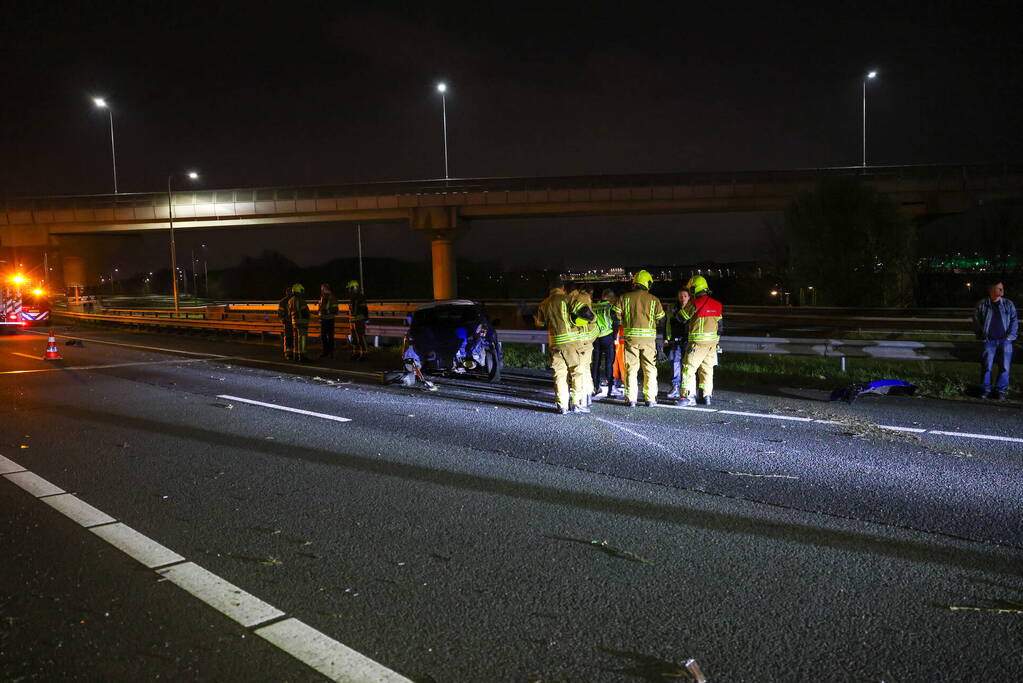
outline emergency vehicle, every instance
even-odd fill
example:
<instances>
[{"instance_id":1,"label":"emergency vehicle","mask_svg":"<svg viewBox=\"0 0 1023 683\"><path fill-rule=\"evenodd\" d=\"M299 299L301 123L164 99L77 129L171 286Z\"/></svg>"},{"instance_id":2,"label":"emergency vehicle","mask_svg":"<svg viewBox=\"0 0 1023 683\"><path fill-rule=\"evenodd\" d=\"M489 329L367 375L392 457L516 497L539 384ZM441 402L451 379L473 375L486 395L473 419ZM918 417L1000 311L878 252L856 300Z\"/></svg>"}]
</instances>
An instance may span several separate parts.
<instances>
[{"instance_id":1,"label":"emergency vehicle","mask_svg":"<svg viewBox=\"0 0 1023 683\"><path fill-rule=\"evenodd\" d=\"M38 287L31 287L28 280L22 274L17 274L4 280L0 288L0 327L9 330L14 328L48 324L51 310L50 300L46 291Z\"/></svg>"}]
</instances>

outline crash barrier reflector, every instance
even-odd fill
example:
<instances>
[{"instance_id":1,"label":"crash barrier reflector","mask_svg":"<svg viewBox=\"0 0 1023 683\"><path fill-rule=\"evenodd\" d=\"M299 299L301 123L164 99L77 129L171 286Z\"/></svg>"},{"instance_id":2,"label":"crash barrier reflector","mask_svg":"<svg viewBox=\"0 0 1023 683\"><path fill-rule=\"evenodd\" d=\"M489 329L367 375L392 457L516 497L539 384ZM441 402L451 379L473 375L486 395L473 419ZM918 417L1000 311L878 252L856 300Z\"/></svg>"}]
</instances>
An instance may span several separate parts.
<instances>
[{"instance_id":1,"label":"crash barrier reflector","mask_svg":"<svg viewBox=\"0 0 1023 683\"><path fill-rule=\"evenodd\" d=\"M841 358L858 358L892 360L942 361L972 361L978 358L980 346L975 342L866 340L816 338L750 337L726 336L721 339L720 345L724 353L735 353L824 357ZM230 320L215 320L72 313L55 311L56 316L71 319L131 325L140 327L201 329L256 333L279 334L282 326L275 319L257 322ZM498 337L501 343L535 344L545 349L549 337L544 330L530 330L498 329ZM408 327L392 320L392 324L373 323L367 324L367 336L374 337L375 346L382 339L403 339ZM337 338L350 335L350 325L343 314L337 320L335 331ZM314 317L309 330L311 337L319 336L319 327Z\"/></svg>"}]
</instances>

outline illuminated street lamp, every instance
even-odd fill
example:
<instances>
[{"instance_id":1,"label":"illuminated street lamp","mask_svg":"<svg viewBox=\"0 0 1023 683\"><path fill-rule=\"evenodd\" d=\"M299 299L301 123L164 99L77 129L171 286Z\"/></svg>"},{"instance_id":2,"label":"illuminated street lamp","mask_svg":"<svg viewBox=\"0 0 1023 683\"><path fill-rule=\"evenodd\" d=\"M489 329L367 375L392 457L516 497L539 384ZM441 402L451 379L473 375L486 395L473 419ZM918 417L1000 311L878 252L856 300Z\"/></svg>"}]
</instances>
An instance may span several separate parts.
<instances>
[{"instance_id":1,"label":"illuminated street lamp","mask_svg":"<svg viewBox=\"0 0 1023 683\"><path fill-rule=\"evenodd\" d=\"M444 151L445 180L449 179L448 150L446 116L446 96L447 86L445 82L441 82L436 85L437 91L442 95L442 113L443 129Z\"/></svg>"},{"instance_id":2,"label":"illuminated street lamp","mask_svg":"<svg viewBox=\"0 0 1023 683\"><path fill-rule=\"evenodd\" d=\"M875 79L878 72L875 70L870 70L865 76L863 80L863 102L862 135L862 166L866 168L866 89L867 81Z\"/></svg>"},{"instance_id":3,"label":"illuminated street lamp","mask_svg":"<svg viewBox=\"0 0 1023 683\"><path fill-rule=\"evenodd\" d=\"M173 216L172 187L171 186L172 180L177 174L170 174L167 178L168 218L170 234L171 267L173 290L173 295L175 316L179 316L179 299L177 275L178 270L176 264L176 249ZM199 175L196 171L191 171L186 174L189 179L194 180L198 179Z\"/></svg>"},{"instance_id":4,"label":"illuminated street lamp","mask_svg":"<svg viewBox=\"0 0 1023 683\"><path fill-rule=\"evenodd\" d=\"M111 143L111 147L113 174L114 194L118 194L118 187L116 165L116 160L114 136L114 130L112 116L112 110L104 98L100 97L94 97L93 102L97 108L106 109L109 116Z\"/></svg>"}]
</instances>

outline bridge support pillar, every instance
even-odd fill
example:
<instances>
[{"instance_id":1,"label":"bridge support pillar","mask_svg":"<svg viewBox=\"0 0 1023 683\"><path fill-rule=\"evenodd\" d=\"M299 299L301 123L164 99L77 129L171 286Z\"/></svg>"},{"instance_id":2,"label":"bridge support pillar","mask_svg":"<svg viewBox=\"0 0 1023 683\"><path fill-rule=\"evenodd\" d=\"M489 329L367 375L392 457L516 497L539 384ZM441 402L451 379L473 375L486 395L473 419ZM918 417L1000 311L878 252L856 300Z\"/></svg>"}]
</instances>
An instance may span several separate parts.
<instances>
[{"instance_id":1,"label":"bridge support pillar","mask_svg":"<svg viewBox=\"0 0 1023 683\"><path fill-rule=\"evenodd\" d=\"M431 240L433 282L433 295L436 300L455 298L457 294L457 278L456 257L454 243L460 228L464 228L464 222L461 220L456 206L411 209L410 224L413 229L420 231Z\"/></svg>"}]
</instances>

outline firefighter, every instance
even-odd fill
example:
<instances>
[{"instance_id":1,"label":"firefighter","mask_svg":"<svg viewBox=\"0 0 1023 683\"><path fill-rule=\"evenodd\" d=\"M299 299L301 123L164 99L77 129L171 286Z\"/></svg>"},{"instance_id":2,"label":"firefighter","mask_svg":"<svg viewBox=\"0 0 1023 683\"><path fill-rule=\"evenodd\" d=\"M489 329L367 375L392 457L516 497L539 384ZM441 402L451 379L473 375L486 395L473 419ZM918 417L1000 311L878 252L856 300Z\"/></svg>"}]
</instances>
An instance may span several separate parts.
<instances>
[{"instance_id":1,"label":"firefighter","mask_svg":"<svg viewBox=\"0 0 1023 683\"><path fill-rule=\"evenodd\" d=\"M640 270L634 277L634 289L621 297L613 309L621 318L624 331L624 348L626 377L625 384L627 399L630 407L636 407L639 387L637 381L641 369L644 381L643 388L644 400L643 405L648 407L655 405L658 388L656 363L657 357L656 339L658 323L665 315L660 301L648 291L654 280L648 271Z\"/></svg>"},{"instance_id":2,"label":"firefighter","mask_svg":"<svg viewBox=\"0 0 1023 683\"><path fill-rule=\"evenodd\" d=\"M539 306L533 321L539 327L546 327L549 335L549 365L553 371L556 402L558 411L563 415L567 414L571 406L577 412L586 413L591 412L583 400L584 367L581 362L579 328L575 325L571 314L569 297L561 285L558 284L551 289L548 297ZM574 400L570 403L570 389L574 394Z\"/></svg>"},{"instance_id":3,"label":"firefighter","mask_svg":"<svg viewBox=\"0 0 1023 683\"><path fill-rule=\"evenodd\" d=\"M288 304L290 298L292 294L292 287L285 287L284 293L284 297L278 302L277 315L282 325L282 331L281 335L282 343L283 356L285 360L292 360L293 331Z\"/></svg>"},{"instance_id":4,"label":"firefighter","mask_svg":"<svg viewBox=\"0 0 1023 683\"><path fill-rule=\"evenodd\" d=\"M338 311L338 303L328 284L322 283L320 290L320 297L318 305L318 314L321 329L320 336L322 349L320 358L333 358L335 345L335 321Z\"/></svg>"},{"instance_id":5,"label":"firefighter","mask_svg":"<svg viewBox=\"0 0 1023 683\"><path fill-rule=\"evenodd\" d=\"M593 305L597 335L592 345L593 363L591 367L592 382L595 389L595 395L600 393L601 381L602 376L606 380L607 394L609 398L614 386L615 344L615 332L618 325L617 319L612 309L616 297L612 289L605 289L602 293L601 300Z\"/></svg>"},{"instance_id":6,"label":"firefighter","mask_svg":"<svg viewBox=\"0 0 1023 683\"><path fill-rule=\"evenodd\" d=\"M681 316L689 323L688 344L683 371L684 396L679 405L686 406L696 405L697 387L702 393L703 404L710 405L712 401L714 365L717 365L717 357L723 313L722 304L710 297L711 291L704 276L697 275L692 277L687 285L694 298L682 309Z\"/></svg>"},{"instance_id":7,"label":"firefighter","mask_svg":"<svg viewBox=\"0 0 1023 683\"><path fill-rule=\"evenodd\" d=\"M292 288L292 294L288 301L288 310L293 331L293 340L292 351L294 360L301 363L308 362L306 351L308 332L311 316L309 307L304 298L304 286L297 282Z\"/></svg>"},{"instance_id":8,"label":"firefighter","mask_svg":"<svg viewBox=\"0 0 1023 683\"><path fill-rule=\"evenodd\" d=\"M582 401L584 405L590 405L594 389L590 368L592 361L593 345L598 333L595 317L592 307L592 298L593 288L589 285L580 285L572 290L568 295L571 315L574 325L579 328L579 348L580 358L584 368L582 387Z\"/></svg>"},{"instance_id":9,"label":"firefighter","mask_svg":"<svg viewBox=\"0 0 1023 683\"><path fill-rule=\"evenodd\" d=\"M366 331L366 326L369 314L367 301L358 281L352 280L347 283L347 289L349 296L349 312L351 323L351 332L352 360L365 360L367 356Z\"/></svg>"},{"instance_id":10,"label":"firefighter","mask_svg":"<svg viewBox=\"0 0 1023 683\"><path fill-rule=\"evenodd\" d=\"M672 377L672 388L668 394L668 398L677 399L681 396L682 368L688 343L688 334L689 322L682 316L682 312L688 304L691 298L691 292L686 288L680 288L677 294L677 302L674 306L671 314L665 318L664 343L666 355L672 363L673 372Z\"/></svg>"}]
</instances>

